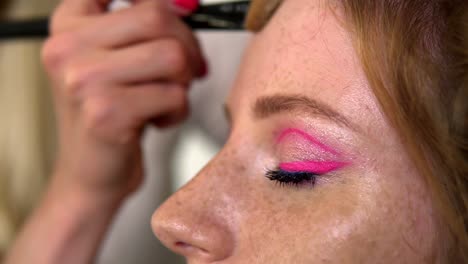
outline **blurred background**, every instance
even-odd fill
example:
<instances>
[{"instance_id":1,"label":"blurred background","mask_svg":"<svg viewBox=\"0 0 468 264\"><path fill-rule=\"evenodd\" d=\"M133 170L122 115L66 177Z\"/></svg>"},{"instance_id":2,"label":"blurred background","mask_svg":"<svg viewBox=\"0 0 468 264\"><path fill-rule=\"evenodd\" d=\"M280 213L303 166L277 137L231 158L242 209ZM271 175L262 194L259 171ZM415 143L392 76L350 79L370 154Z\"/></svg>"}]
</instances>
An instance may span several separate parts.
<instances>
[{"instance_id":1,"label":"blurred background","mask_svg":"<svg viewBox=\"0 0 468 264\"><path fill-rule=\"evenodd\" d=\"M173 192L192 178L216 153L227 137L228 129L222 109L224 99L233 81L245 44L249 37L248 33L238 32L199 32L198 35L210 65L210 73L209 77L194 84L191 90L192 115L182 126L162 131L150 127L146 132L143 141L145 156L145 182L142 188L129 199L120 211L111 228L101 249L97 263L124 264L129 263L182 263L182 259L167 251L152 234L150 220L153 211ZM56 146L56 135L54 114L48 81L40 62L40 50L44 40L40 38L26 39L27 38L0 40L0 254L6 252L24 221L39 201L48 181L52 169ZM60 0L1 0L0 5L0 21L26 19L49 16Z\"/></svg>"}]
</instances>

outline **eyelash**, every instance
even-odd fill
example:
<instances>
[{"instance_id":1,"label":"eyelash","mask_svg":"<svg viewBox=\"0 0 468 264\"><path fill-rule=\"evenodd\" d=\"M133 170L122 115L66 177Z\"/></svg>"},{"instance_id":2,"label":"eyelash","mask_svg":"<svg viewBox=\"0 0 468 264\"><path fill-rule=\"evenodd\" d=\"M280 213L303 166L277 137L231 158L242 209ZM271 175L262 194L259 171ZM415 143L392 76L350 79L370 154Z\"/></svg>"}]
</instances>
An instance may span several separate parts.
<instances>
[{"instance_id":1,"label":"eyelash","mask_svg":"<svg viewBox=\"0 0 468 264\"><path fill-rule=\"evenodd\" d=\"M274 170L268 170L266 173L266 177L272 181L278 182L281 186L295 186L295 187L307 184L314 186L316 182L318 174L313 173L309 172L290 172L279 169Z\"/></svg>"}]
</instances>

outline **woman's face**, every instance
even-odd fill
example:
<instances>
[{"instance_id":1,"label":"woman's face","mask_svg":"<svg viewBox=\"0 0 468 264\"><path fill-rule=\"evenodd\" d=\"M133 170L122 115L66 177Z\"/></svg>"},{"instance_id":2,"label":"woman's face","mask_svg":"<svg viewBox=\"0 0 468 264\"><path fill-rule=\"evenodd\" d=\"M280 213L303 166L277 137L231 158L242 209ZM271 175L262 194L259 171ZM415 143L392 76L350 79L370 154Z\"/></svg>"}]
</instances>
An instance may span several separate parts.
<instances>
[{"instance_id":1,"label":"woman's face","mask_svg":"<svg viewBox=\"0 0 468 264\"><path fill-rule=\"evenodd\" d=\"M152 223L155 234L171 249L186 256L189 263L295 263L419 263L432 260L436 249L432 208L426 186L405 152L404 145L385 119L367 82L349 34L343 27L345 18L338 7L334 8L322 1L288 0L282 6L262 32L254 37L248 49L236 83L227 101L231 124L231 136L221 152L187 185L170 198L154 215Z\"/></svg>"}]
</instances>

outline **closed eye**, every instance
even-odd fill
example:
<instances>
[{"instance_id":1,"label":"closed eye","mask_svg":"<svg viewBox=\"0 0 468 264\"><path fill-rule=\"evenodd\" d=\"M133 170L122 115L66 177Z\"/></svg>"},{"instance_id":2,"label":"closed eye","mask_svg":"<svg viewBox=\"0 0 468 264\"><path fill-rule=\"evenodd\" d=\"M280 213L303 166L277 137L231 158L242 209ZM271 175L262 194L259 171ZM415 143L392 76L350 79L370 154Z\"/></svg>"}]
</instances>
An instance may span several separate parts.
<instances>
[{"instance_id":1,"label":"closed eye","mask_svg":"<svg viewBox=\"0 0 468 264\"><path fill-rule=\"evenodd\" d=\"M286 171L281 169L275 170L268 170L266 174L267 178L278 183L283 186L292 186L309 185L314 186L316 182L317 176L320 176L314 173L301 171L293 172Z\"/></svg>"}]
</instances>

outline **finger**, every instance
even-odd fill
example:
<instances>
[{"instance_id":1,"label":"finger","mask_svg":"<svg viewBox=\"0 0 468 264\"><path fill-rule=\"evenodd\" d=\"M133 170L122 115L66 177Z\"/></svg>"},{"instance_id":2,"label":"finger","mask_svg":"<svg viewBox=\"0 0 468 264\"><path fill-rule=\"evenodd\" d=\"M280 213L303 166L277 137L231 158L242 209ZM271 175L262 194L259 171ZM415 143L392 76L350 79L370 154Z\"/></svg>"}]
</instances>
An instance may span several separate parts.
<instances>
[{"instance_id":1,"label":"finger","mask_svg":"<svg viewBox=\"0 0 468 264\"><path fill-rule=\"evenodd\" d=\"M74 17L90 15L103 13L107 10L107 6L111 0L62 0L56 9L56 13L62 17Z\"/></svg>"},{"instance_id":2,"label":"finger","mask_svg":"<svg viewBox=\"0 0 468 264\"><path fill-rule=\"evenodd\" d=\"M166 128L180 123L187 118L187 117L189 113L189 103L187 102L184 107L182 107L171 113L161 117L156 118L151 120L150 124L155 126L159 128Z\"/></svg>"},{"instance_id":3,"label":"finger","mask_svg":"<svg viewBox=\"0 0 468 264\"><path fill-rule=\"evenodd\" d=\"M82 17L73 19L69 18L64 19L54 18L52 25L54 34L69 31L75 28L80 28L74 34L75 43L79 42L79 45L73 45L78 49L88 49L97 47L106 48L116 48L150 40L157 38L174 37L180 40L186 47L189 52L189 56L197 68L198 76L202 76L205 71L206 65L200 50L200 46L197 40L189 28L172 12L168 10L168 5L166 1L149 1L149 0L137 4L130 8L102 16L86 17ZM60 12L56 12L58 17Z\"/></svg>"},{"instance_id":4,"label":"finger","mask_svg":"<svg viewBox=\"0 0 468 264\"><path fill-rule=\"evenodd\" d=\"M95 19L92 19L97 15L104 14L107 10L107 6L111 0L63 0L57 7L54 12L51 20L50 27L50 31L53 35L58 33L65 32L78 28L81 26L93 23Z\"/></svg>"},{"instance_id":5,"label":"finger","mask_svg":"<svg viewBox=\"0 0 468 264\"><path fill-rule=\"evenodd\" d=\"M82 120L90 132L105 138L122 142L122 140L129 140L138 134L148 121L153 120L179 112L186 110L187 100L187 94L183 87L172 85L150 84L147 84L136 87L121 87L113 89L114 92L92 97L85 101L83 106L84 114Z\"/></svg>"},{"instance_id":6,"label":"finger","mask_svg":"<svg viewBox=\"0 0 468 264\"><path fill-rule=\"evenodd\" d=\"M84 30L80 34L81 38L86 42L90 42L102 47L106 47L110 48L123 46L134 43L144 41L158 37L171 37L176 35L178 28L174 28L176 22L178 18L173 12L169 11L167 5L160 1L146 1L129 8L108 14L104 16L97 18Z\"/></svg>"},{"instance_id":7,"label":"finger","mask_svg":"<svg viewBox=\"0 0 468 264\"><path fill-rule=\"evenodd\" d=\"M120 99L118 103L122 105L122 109L125 109L125 117L128 119L131 126L137 127L151 120L157 119L162 116L167 116L180 117L181 113L186 113L188 103L186 90L183 86L173 85L151 84L146 84L135 87L134 86L121 89L118 96Z\"/></svg>"},{"instance_id":8,"label":"finger","mask_svg":"<svg viewBox=\"0 0 468 264\"><path fill-rule=\"evenodd\" d=\"M200 51L200 45L190 29L173 12L168 10L166 1L146 1L127 9L116 12L94 19L90 25L79 32L78 35L83 47L88 47L117 48L151 40L158 38L169 38L173 37L179 39L186 47L192 61L201 63L196 66L198 66L198 72L203 72L203 57Z\"/></svg>"},{"instance_id":9,"label":"finger","mask_svg":"<svg viewBox=\"0 0 468 264\"><path fill-rule=\"evenodd\" d=\"M96 53L92 53L87 56L69 64L68 68L65 72L65 86L72 91L81 91L87 87L92 87L98 84L104 87L110 84L131 84L157 81L172 82L181 84L187 86L195 75L194 72L196 68L188 55L185 46L175 39L164 39L125 48L117 51L101 51Z\"/></svg>"},{"instance_id":10,"label":"finger","mask_svg":"<svg viewBox=\"0 0 468 264\"><path fill-rule=\"evenodd\" d=\"M94 22L95 15L100 15L108 12L112 12L130 7L132 5L131 0L67 0L63 0L54 13L51 25L51 32L56 33L77 28L82 25L90 24Z\"/></svg>"},{"instance_id":11,"label":"finger","mask_svg":"<svg viewBox=\"0 0 468 264\"><path fill-rule=\"evenodd\" d=\"M129 8L133 4L128 0L82 0L84 1L76 0L64 0L58 6L55 11L52 18L51 29L51 33L57 33L72 29L84 25L89 25L95 23L96 14L97 15L109 12L114 12ZM136 0L132 2L141 2Z\"/></svg>"}]
</instances>

